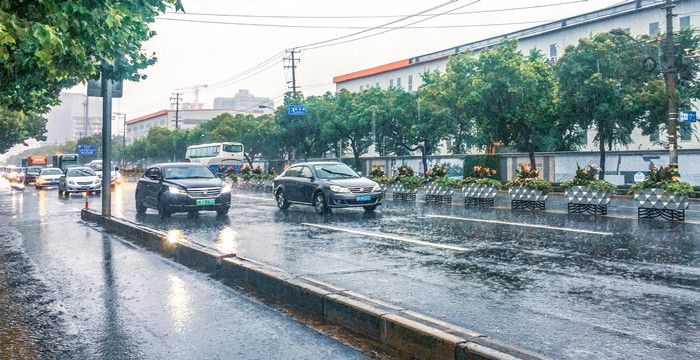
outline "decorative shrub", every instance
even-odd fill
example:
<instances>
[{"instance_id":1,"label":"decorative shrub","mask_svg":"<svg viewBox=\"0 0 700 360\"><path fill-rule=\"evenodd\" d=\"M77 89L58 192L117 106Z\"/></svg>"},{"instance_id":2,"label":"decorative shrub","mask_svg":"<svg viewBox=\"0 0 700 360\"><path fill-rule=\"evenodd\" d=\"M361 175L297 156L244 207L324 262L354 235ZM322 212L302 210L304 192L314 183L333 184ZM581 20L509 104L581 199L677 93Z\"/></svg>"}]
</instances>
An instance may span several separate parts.
<instances>
[{"instance_id":1,"label":"decorative shrub","mask_svg":"<svg viewBox=\"0 0 700 360\"><path fill-rule=\"evenodd\" d=\"M424 179L420 177L412 176L409 176L405 177L399 178L399 180L403 186L407 189L416 189L421 186L424 182Z\"/></svg>"},{"instance_id":2,"label":"decorative shrub","mask_svg":"<svg viewBox=\"0 0 700 360\"><path fill-rule=\"evenodd\" d=\"M547 193L552 190L552 185L550 182L543 180L539 178L539 171L535 169L530 168L527 164L521 164L519 169L516 169L517 178L513 180L506 183L506 186L510 187L521 186L531 189L538 190L542 191L543 193Z\"/></svg>"},{"instance_id":3,"label":"decorative shrub","mask_svg":"<svg viewBox=\"0 0 700 360\"><path fill-rule=\"evenodd\" d=\"M461 187L461 180L453 179L445 177L440 177L442 178L436 178L433 182L434 184L439 185L452 189L460 189Z\"/></svg>"},{"instance_id":4,"label":"decorative shrub","mask_svg":"<svg viewBox=\"0 0 700 360\"><path fill-rule=\"evenodd\" d=\"M680 181L680 174L677 169L667 165L661 168L655 165L651 165L644 181L630 186L630 193L639 190L653 188L658 188L663 189L665 193L682 196L691 194L694 190L693 186L689 183Z\"/></svg>"},{"instance_id":5,"label":"decorative shrub","mask_svg":"<svg viewBox=\"0 0 700 360\"><path fill-rule=\"evenodd\" d=\"M486 154L482 155L469 155L465 156L464 161L464 172L463 176L468 177L472 176L471 172L475 166L480 166L487 167L491 169L500 169L501 155L497 154Z\"/></svg>"},{"instance_id":6,"label":"decorative shrub","mask_svg":"<svg viewBox=\"0 0 700 360\"><path fill-rule=\"evenodd\" d=\"M428 181L433 181L440 178L444 178L449 170L447 164L436 164L438 163L434 164L432 168L426 171L425 172L425 177L430 180Z\"/></svg>"},{"instance_id":7,"label":"decorative shrub","mask_svg":"<svg viewBox=\"0 0 700 360\"><path fill-rule=\"evenodd\" d=\"M255 175L261 175L263 171L261 167L259 166L256 167L252 169L252 174Z\"/></svg>"},{"instance_id":8,"label":"decorative shrub","mask_svg":"<svg viewBox=\"0 0 700 360\"><path fill-rule=\"evenodd\" d=\"M369 178L377 183L390 185L393 184L395 181L395 179L389 176L383 175L382 176L374 177Z\"/></svg>"},{"instance_id":9,"label":"decorative shrub","mask_svg":"<svg viewBox=\"0 0 700 360\"><path fill-rule=\"evenodd\" d=\"M273 175L277 175L277 172L275 168L274 167L270 167L268 173L268 174Z\"/></svg>"},{"instance_id":10,"label":"decorative shrub","mask_svg":"<svg viewBox=\"0 0 700 360\"><path fill-rule=\"evenodd\" d=\"M498 188L502 187L502 183L496 179L488 178L487 177L483 178L468 177L468 178L463 179L461 182L462 186L465 186L470 184L474 184L478 186L492 186Z\"/></svg>"},{"instance_id":11,"label":"decorative shrub","mask_svg":"<svg viewBox=\"0 0 700 360\"><path fill-rule=\"evenodd\" d=\"M577 165L575 176L571 179L560 184L561 188L566 189L576 186L581 186L589 190L600 192L611 192L617 187L606 180L596 180L600 170L593 164L586 167L582 168Z\"/></svg>"},{"instance_id":12,"label":"decorative shrub","mask_svg":"<svg viewBox=\"0 0 700 360\"><path fill-rule=\"evenodd\" d=\"M377 165L372 168L368 174L370 178L377 178L385 176L385 172L383 171L382 167Z\"/></svg>"},{"instance_id":13,"label":"decorative shrub","mask_svg":"<svg viewBox=\"0 0 700 360\"><path fill-rule=\"evenodd\" d=\"M246 175L251 175L252 171L252 168L248 165L246 164L241 167L240 174L245 176Z\"/></svg>"},{"instance_id":14,"label":"decorative shrub","mask_svg":"<svg viewBox=\"0 0 700 360\"><path fill-rule=\"evenodd\" d=\"M410 166L402 165L397 170L397 178L402 179L400 178L411 177L414 175L414 171Z\"/></svg>"},{"instance_id":15,"label":"decorative shrub","mask_svg":"<svg viewBox=\"0 0 700 360\"><path fill-rule=\"evenodd\" d=\"M472 168L472 173L470 177L481 179L482 178L495 178L497 174L497 171L488 167L484 166L477 165Z\"/></svg>"},{"instance_id":16,"label":"decorative shrub","mask_svg":"<svg viewBox=\"0 0 700 360\"><path fill-rule=\"evenodd\" d=\"M250 178L257 180L273 180L276 176L277 175L271 174L255 174Z\"/></svg>"}]
</instances>

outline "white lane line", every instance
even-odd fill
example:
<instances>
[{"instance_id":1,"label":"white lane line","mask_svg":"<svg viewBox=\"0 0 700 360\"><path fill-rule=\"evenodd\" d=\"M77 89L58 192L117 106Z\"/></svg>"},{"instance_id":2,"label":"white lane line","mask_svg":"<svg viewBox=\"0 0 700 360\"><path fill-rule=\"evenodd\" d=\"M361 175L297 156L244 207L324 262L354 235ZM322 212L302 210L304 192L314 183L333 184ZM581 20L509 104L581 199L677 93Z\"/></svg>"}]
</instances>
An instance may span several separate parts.
<instances>
[{"instance_id":1,"label":"white lane line","mask_svg":"<svg viewBox=\"0 0 700 360\"><path fill-rule=\"evenodd\" d=\"M469 249L461 247L444 244L433 243L392 235L380 233L362 231L346 228L342 228L309 223L301 223L302 226L314 227L320 229L329 230L354 234L374 237L404 242L420 245L444 249L461 252L469 251Z\"/></svg>"},{"instance_id":2,"label":"white lane line","mask_svg":"<svg viewBox=\"0 0 700 360\"><path fill-rule=\"evenodd\" d=\"M603 232L570 228L560 227L545 225L533 224L521 223L509 222L497 220L478 219L472 218L466 218L453 216L441 215L425 215L425 217L430 218L439 218L455 220L475 222L488 223L506 225L516 226L545 229L552 230L556 230L579 233L598 235L608 236L612 236L614 234L610 232Z\"/></svg>"},{"instance_id":3,"label":"white lane line","mask_svg":"<svg viewBox=\"0 0 700 360\"><path fill-rule=\"evenodd\" d=\"M232 197L248 199L255 200L273 201L277 201L273 198L257 197L241 195L231 194Z\"/></svg>"}]
</instances>

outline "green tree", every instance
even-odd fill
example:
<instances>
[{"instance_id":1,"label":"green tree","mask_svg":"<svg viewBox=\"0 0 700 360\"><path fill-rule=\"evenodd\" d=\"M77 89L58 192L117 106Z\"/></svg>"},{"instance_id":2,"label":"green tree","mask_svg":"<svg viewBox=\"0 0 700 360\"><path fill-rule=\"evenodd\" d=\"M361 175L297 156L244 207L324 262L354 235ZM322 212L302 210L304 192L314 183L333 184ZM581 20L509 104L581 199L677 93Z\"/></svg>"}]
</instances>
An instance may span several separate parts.
<instances>
[{"instance_id":1,"label":"green tree","mask_svg":"<svg viewBox=\"0 0 700 360\"><path fill-rule=\"evenodd\" d=\"M503 40L498 46L482 51L479 58L479 66L474 79L473 88L481 108L475 125L489 138L529 154L531 168L536 168L534 153L545 149L551 134L552 124L554 120L557 98L555 78L547 62L539 52L534 49L527 57L518 50L516 40Z\"/></svg>"},{"instance_id":2,"label":"green tree","mask_svg":"<svg viewBox=\"0 0 700 360\"><path fill-rule=\"evenodd\" d=\"M28 114L21 111L14 111L8 110L0 106L0 153L3 153L18 143L22 143L28 139L33 138L37 140L46 140L45 134L46 130L46 119L40 116L30 113Z\"/></svg>"},{"instance_id":3,"label":"green tree","mask_svg":"<svg viewBox=\"0 0 700 360\"><path fill-rule=\"evenodd\" d=\"M244 155L247 162L252 167L255 160L261 156L269 158L273 158L279 155L279 140L277 137L277 129L276 124L272 116L268 115L256 116L240 114L232 115L227 112L216 117L210 121L197 127L194 133L202 133L201 137L205 138L209 141L218 142L240 142L244 144Z\"/></svg>"},{"instance_id":4,"label":"green tree","mask_svg":"<svg viewBox=\"0 0 700 360\"><path fill-rule=\"evenodd\" d=\"M355 169L361 169L360 157L368 151L373 142L372 134L372 130L377 114L383 106L384 97L381 89L377 88L372 88L365 91L357 93L352 93L344 89L337 93L335 97L336 107L336 114L331 121L325 124L326 131L334 134L333 139L347 146L351 151L353 156Z\"/></svg>"},{"instance_id":5,"label":"green tree","mask_svg":"<svg viewBox=\"0 0 700 360\"><path fill-rule=\"evenodd\" d=\"M581 39L576 46L567 47L565 54L560 58L556 68L561 100L560 105L561 119L569 125L565 128L585 130L595 128L596 134L594 141L598 144L600 153L600 179L604 178L606 163L605 159L606 147L609 151L616 144L625 145L631 143L631 134L635 127L647 120L646 106L640 98L653 86L658 87L658 80L655 85L650 73L644 66L649 55L649 49L643 42L639 42L627 36L614 36L608 33L601 33L589 39Z\"/></svg>"},{"instance_id":6,"label":"green tree","mask_svg":"<svg viewBox=\"0 0 700 360\"><path fill-rule=\"evenodd\" d=\"M304 99L301 95L294 99L289 93L285 98L284 106L278 108L275 114L276 122L280 132L279 135L282 147L288 151L307 160L311 157L320 157L330 150L333 145L323 133L324 124L332 120L334 114L334 102L332 94L328 93L321 96L315 96ZM306 105L308 115L304 116L296 116L288 115L287 107L294 104L302 104Z\"/></svg>"}]
</instances>

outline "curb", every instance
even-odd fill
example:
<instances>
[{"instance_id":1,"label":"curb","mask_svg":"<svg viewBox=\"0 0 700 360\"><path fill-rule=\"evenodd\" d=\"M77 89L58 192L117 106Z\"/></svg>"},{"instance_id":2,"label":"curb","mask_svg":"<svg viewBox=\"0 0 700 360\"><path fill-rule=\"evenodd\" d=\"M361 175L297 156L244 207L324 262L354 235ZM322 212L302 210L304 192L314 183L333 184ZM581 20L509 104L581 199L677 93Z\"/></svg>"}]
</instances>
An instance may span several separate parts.
<instances>
[{"instance_id":1,"label":"curb","mask_svg":"<svg viewBox=\"0 0 700 360\"><path fill-rule=\"evenodd\" d=\"M93 210L83 209L80 214L83 221L100 224L107 231L119 235L136 244L158 253L192 269L205 273L231 287L239 287L252 292L264 299L298 311L301 315L327 324L339 326L358 336L377 342L383 347L410 357L420 359L483 360L545 360L544 356L499 341L482 334L376 299L317 280L308 277L292 275L275 268L231 254L223 254L215 250L187 241L176 233L168 233L151 229L122 219L102 216Z\"/></svg>"}]
</instances>

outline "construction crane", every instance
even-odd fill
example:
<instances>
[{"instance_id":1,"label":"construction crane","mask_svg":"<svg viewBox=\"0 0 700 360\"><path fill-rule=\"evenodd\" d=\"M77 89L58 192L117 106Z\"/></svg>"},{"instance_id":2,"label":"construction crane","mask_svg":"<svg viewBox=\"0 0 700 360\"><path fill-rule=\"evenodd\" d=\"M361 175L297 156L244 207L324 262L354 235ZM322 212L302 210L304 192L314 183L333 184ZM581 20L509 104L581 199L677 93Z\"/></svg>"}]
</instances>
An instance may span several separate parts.
<instances>
[{"instance_id":1,"label":"construction crane","mask_svg":"<svg viewBox=\"0 0 700 360\"><path fill-rule=\"evenodd\" d=\"M195 111L200 109L199 97L199 93L200 89L205 88L206 88L210 85L207 84L199 84L201 85L196 85L188 87L176 89L176 91L193 91L194 95L194 107Z\"/></svg>"}]
</instances>

